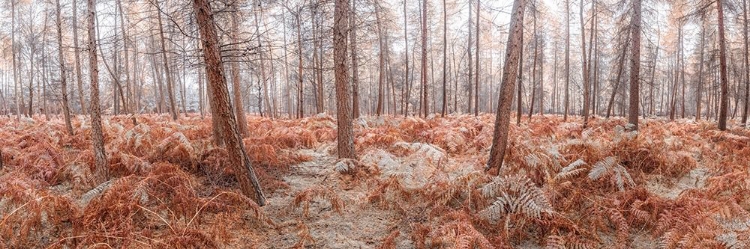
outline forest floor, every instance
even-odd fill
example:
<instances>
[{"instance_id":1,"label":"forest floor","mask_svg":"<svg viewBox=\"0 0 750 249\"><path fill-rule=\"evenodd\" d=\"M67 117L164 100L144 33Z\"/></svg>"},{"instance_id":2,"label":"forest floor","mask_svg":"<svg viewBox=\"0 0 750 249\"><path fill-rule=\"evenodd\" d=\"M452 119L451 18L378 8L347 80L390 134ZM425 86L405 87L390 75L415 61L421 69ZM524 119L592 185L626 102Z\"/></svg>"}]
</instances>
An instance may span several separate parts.
<instances>
[{"instance_id":1,"label":"forest floor","mask_svg":"<svg viewBox=\"0 0 750 249\"><path fill-rule=\"evenodd\" d=\"M268 205L261 207L240 193L224 149L212 145L210 119L191 116L173 122L165 116L139 115L137 127L128 117L108 117L103 120L110 175L106 180L94 177L89 122L80 116L73 121L75 136L66 135L61 120L0 118L2 165L0 169L0 248L419 248L748 248L750 241L750 133L745 129L717 130L714 123L704 121L643 119L638 132L627 132L624 119L592 119L585 130L579 117L564 122L561 117L550 115L522 119L520 127L511 123L509 151L503 169L484 172L494 125L493 115L419 118L413 117L368 117L355 120L357 161L337 160L335 119L324 115L294 120L248 117L250 135L243 140L266 193Z\"/></svg>"}]
</instances>

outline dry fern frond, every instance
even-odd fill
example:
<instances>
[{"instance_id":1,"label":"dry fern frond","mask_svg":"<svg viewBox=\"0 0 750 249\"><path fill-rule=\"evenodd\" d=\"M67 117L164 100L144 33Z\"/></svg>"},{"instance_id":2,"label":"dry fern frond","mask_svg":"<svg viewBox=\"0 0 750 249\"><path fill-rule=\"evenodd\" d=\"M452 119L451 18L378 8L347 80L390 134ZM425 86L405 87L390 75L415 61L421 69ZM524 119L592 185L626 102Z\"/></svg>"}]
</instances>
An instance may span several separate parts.
<instances>
[{"instance_id":1,"label":"dry fern frond","mask_svg":"<svg viewBox=\"0 0 750 249\"><path fill-rule=\"evenodd\" d=\"M581 159L578 159L567 166L561 169L557 174L554 179L556 181L561 181L570 179L577 176L587 170L587 168L582 167L586 165L586 162Z\"/></svg>"},{"instance_id":2,"label":"dry fern frond","mask_svg":"<svg viewBox=\"0 0 750 249\"><path fill-rule=\"evenodd\" d=\"M524 176L512 175L514 176L496 177L493 181L482 188L482 195L487 199L493 201L489 207L482 211L483 215L491 220L496 221L509 214L521 214L527 218L538 219L542 218L542 213L554 213L553 209L543 191L532 183L529 179Z\"/></svg>"},{"instance_id":3,"label":"dry fern frond","mask_svg":"<svg viewBox=\"0 0 750 249\"><path fill-rule=\"evenodd\" d=\"M588 177L593 180L597 180L603 178L608 178L620 191L624 191L626 187L635 187L635 183L625 167L620 165L616 157L608 157L594 164L592 168L589 172Z\"/></svg>"}]
</instances>

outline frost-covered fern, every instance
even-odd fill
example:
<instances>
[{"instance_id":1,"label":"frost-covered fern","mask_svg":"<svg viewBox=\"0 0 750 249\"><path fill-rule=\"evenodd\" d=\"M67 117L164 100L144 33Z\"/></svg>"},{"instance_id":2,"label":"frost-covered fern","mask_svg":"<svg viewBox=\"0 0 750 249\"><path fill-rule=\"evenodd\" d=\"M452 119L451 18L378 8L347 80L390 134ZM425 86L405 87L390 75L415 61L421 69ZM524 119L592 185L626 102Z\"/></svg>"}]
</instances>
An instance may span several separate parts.
<instances>
[{"instance_id":1,"label":"frost-covered fern","mask_svg":"<svg viewBox=\"0 0 750 249\"><path fill-rule=\"evenodd\" d=\"M567 166L561 169L561 171L557 173L557 174L554 179L557 181L570 179L571 178L576 176L587 170L588 169L584 167L587 163L581 159L578 159Z\"/></svg>"},{"instance_id":2,"label":"frost-covered fern","mask_svg":"<svg viewBox=\"0 0 750 249\"><path fill-rule=\"evenodd\" d=\"M635 183L625 167L619 164L619 162L616 157L610 156L594 164L591 170L588 175L589 179L596 180L603 178L608 178L617 186L620 191L624 191L625 187L634 187Z\"/></svg>"},{"instance_id":3,"label":"frost-covered fern","mask_svg":"<svg viewBox=\"0 0 750 249\"><path fill-rule=\"evenodd\" d=\"M486 185L482 189L482 195L486 198L494 201L489 207L482 211L482 215L494 221L505 215L515 213L522 214L526 217L531 218L541 218L542 213L552 213L553 209L546 197L541 189L534 185L532 181L524 176L515 175L495 178L492 182Z\"/></svg>"}]
</instances>

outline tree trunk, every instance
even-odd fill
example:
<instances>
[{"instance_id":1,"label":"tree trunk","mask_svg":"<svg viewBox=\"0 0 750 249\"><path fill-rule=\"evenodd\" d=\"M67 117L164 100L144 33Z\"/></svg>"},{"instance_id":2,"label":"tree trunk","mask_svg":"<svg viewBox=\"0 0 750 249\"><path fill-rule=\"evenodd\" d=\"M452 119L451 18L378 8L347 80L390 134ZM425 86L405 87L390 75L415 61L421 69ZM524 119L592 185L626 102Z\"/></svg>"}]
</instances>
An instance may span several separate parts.
<instances>
[{"instance_id":1,"label":"tree trunk","mask_svg":"<svg viewBox=\"0 0 750 249\"><path fill-rule=\"evenodd\" d=\"M584 7L584 2L585 1L581 0L579 13L581 29L581 51L583 88L584 92L583 97L583 109L581 114L583 117L583 129L587 128L588 119L589 111L589 92L590 88L589 81L589 74L587 62L586 42L585 29L585 22L583 13ZM640 0L633 0L638 1Z\"/></svg>"},{"instance_id":2,"label":"tree trunk","mask_svg":"<svg viewBox=\"0 0 750 249\"><path fill-rule=\"evenodd\" d=\"M384 102L384 94L385 66L385 60L384 55L385 47L383 41L383 36L381 20L380 15L380 8L379 4L375 4L375 9L376 21L378 36L378 93L377 100L376 115L379 116L383 114Z\"/></svg>"},{"instance_id":3,"label":"tree trunk","mask_svg":"<svg viewBox=\"0 0 750 249\"><path fill-rule=\"evenodd\" d=\"M242 94L241 92L239 62L234 61L231 62L232 80L234 109L237 120L237 126L241 136L246 138L249 134L247 120L243 107ZM238 6L234 2L232 17L231 15L232 31L232 41L234 50L238 51L240 50L239 43L240 42L239 35L239 15L240 15Z\"/></svg>"},{"instance_id":4,"label":"tree trunk","mask_svg":"<svg viewBox=\"0 0 750 249\"><path fill-rule=\"evenodd\" d=\"M240 185L243 194L250 197L255 194L258 205L265 206L265 198L262 189L249 159L245 151L243 143L236 125L236 121L232 111L223 67L218 42L218 38L213 17L213 13L207 0L193 0L193 6L203 45L205 63L209 86L212 89L211 94L211 100L212 119L216 119L221 127L221 131L225 141L230 163L234 169L235 175Z\"/></svg>"},{"instance_id":5,"label":"tree trunk","mask_svg":"<svg viewBox=\"0 0 750 249\"><path fill-rule=\"evenodd\" d=\"M472 26L471 28L472 20L472 13L471 9L472 0L469 0L468 3L469 5L468 10L469 14L468 25L468 33L467 54L468 58L467 62L468 64L468 79L467 81L469 85L468 90L467 109L467 113L472 113L473 89L471 85L473 74L473 62L471 50L472 42Z\"/></svg>"},{"instance_id":6,"label":"tree trunk","mask_svg":"<svg viewBox=\"0 0 750 249\"><path fill-rule=\"evenodd\" d=\"M566 33L565 44L566 42L565 49L565 75L566 75L564 99L564 116L563 120L567 121L569 110L569 95L570 73L570 0L565 0L566 18Z\"/></svg>"},{"instance_id":7,"label":"tree trunk","mask_svg":"<svg viewBox=\"0 0 750 249\"><path fill-rule=\"evenodd\" d=\"M409 109L409 102L411 90L410 84L409 58L408 52L409 48L408 38L407 13L407 1L403 1L404 21L404 33L405 49L406 47L405 54L405 74L404 78L405 80L404 84L406 87L406 97L403 106L403 115L408 117Z\"/></svg>"},{"instance_id":8,"label":"tree trunk","mask_svg":"<svg viewBox=\"0 0 750 249\"><path fill-rule=\"evenodd\" d=\"M14 94L16 98L15 109L16 109L17 119L20 120L21 116L21 102L22 104L20 89L19 84L20 86L18 74L19 71L17 67L17 45L15 39L15 12L16 14L15 7L15 1L11 1L11 34L12 60L14 87Z\"/></svg>"},{"instance_id":9,"label":"tree trunk","mask_svg":"<svg viewBox=\"0 0 750 249\"><path fill-rule=\"evenodd\" d=\"M159 7L157 2L154 2L158 10L156 14L159 27L159 33L161 44L161 51L164 67L167 83L167 91L170 104L170 112L173 120L175 121L178 119L177 108L173 87L174 86L170 68L169 67L169 62L167 54L164 34L161 13L160 7Z\"/></svg>"},{"instance_id":10,"label":"tree trunk","mask_svg":"<svg viewBox=\"0 0 750 249\"><path fill-rule=\"evenodd\" d=\"M70 113L68 101L68 91L66 77L65 63L63 50L62 35L62 28L61 9L60 0L56 0L56 8L57 30L58 35L57 39L58 43L58 58L60 65L60 78L62 97L62 107L66 129L69 135L74 135L74 134L70 118Z\"/></svg>"},{"instance_id":11,"label":"tree trunk","mask_svg":"<svg viewBox=\"0 0 750 249\"><path fill-rule=\"evenodd\" d=\"M518 82L517 93L516 98L517 102L516 125L520 126L521 119L522 113L522 101L523 71L523 61L524 43L523 30L521 30L521 34L519 46L520 46L519 58L518 67L518 74L517 72Z\"/></svg>"},{"instance_id":12,"label":"tree trunk","mask_svg":"<svg viewBox=\"0 0 750 249\"><path fill-rule=\"evenodd\" d=\"M477 0L476 10L477 14L476 21L475 26L476 24L476 46L475 51L476 69L474 97L474 112L475 116L478 116L479 110L479 89L480 67L480 60L479 56L480 42L480 4L480 0Z\"/></svg>"},{"instance_id":13,"label":"tree trunk","mask_svg":"<svg viewBox=\"0 0 750 249\"><path fill-rule=\"evenodd\" d=\"M87 0L88 14L88 38L89 64L91 87L91 98L90 105L91 114L92 138L95 167L95 175L103 181L109 177L108 166L104 145L104 141L100 108L99 94L98 71L97 46L95 26L96 12L96 4L95 0Z\"/></svg>"},{"instance_id":14,"label":"tree trunk","mask_svg":"<svg viewBox=\"0 0 750 249\"><path fill-rule=\"evenodd\" d=\"M699 45L700 47L699 65L698 80L698 84L696 88L696 120L701 120L702 102L703 83L704 73L704 65L703 67L704 62L705 38L706 33L705 26L701 26L701 40Z\"/></svg>"},{"instance_id":15,"label":"tree trunk","mask_svg":"<svg viewBox=\"0 0 750 249\"><path fill-rule=\"evenodd\" d=\"M634 14L632 18L631 30L633 43L632 44L630 63L631 64L630 77L630 89L629 112L629 117L628 122L633 125L635 130L638 130L639 107L639 101L640 91L639 87L640 83L639 81L640 67L640 54L641 32L641 0L633 0Z\"/></svg>"},{"instance_id":16,"label":"tree trunk","mask_svg":"<svg viewBox=\"0 0 750 249\"><path fill-rule=\"evenodd\" d=\"M443 0L443 70L442 74L443 78L442 100L442 107L441 116L445 118L447 106L447 78L446 74L447 70L447 16L447 9L446 0Z\"/></svg>"},{"instance_id":17,"label":"tree trunk","mask_svg":"<svg viewBox=\"0 0 750 249\"><path fill-rule=\"evenodd\" d=\"M493 141L488 162L485 170L496 168L501 169L507 145L509 128L511 104L513 97L513 91L515 88L516 74L518 74L518 65L522 48L523 20L525 0L515 0L513 6L509 30L508 40L506 44L505 60L501 81L502 83L500 92L493 136Z\"/></svg>"},{"instance_id":18,"label":"tree trunk","mask_svg":"<svg viewBox=\"0 0 750 249\"><path fill-rule=\"evenodd\" d=\"M534 0L532 3L533 7L532 11L533 29L532 35L534 50L532 69L531 91L529 110L528 116L530 120L534 111L534 104L536 96L535 97L536 91L537 70L538 48L537 25L536 15L537 11L536 7L536 1Z\"/></svg>"},{"instance_id":19,"label":"tree trunk","mask_svg":"<svg viewBox=\"0 0 750 249\"><path fill-rule=\"evenodd\" d=\"M721 82L720 91L720 97L721 95L718 120L718 128L723 131L727 129L727 119L728 87L727 68L726 55L725 36L724 25L723 0L718 0L716 1L718 12L718 27L719 39L718 37L720 56L720 78Z\"/></svg>"},{"instance_id":20,"label":"tree trunk","mask_svg":"<svg viewBox=\"0 0 750 249\"><path fill-rule=\"evenodd\" d=\"M624 70L624 65L629 45L630 39L626 39L626 41L621 45L623 46L618 63L618 68L617 73L615 79L614 85L608 104L605 118L608 119L611 115L614 103L614 100L620 85L622 74Z\"/></svg>"},{"instance_id":21,"label":"tree trunk","mask_svg":"<svg viewBox=\"0 0 750 249\"><path fill-rule=\"evenodd\" d=\"M742 116L742 124L747 126L748 114L748 109L750 106L749 101L750 103L750 62L748 57L750 52L749 48L748 37L750 34L748 31L748 11L747 4L747 0L743 0L742 5L744 25L744 53L745 75L745 87L744 108Z\"/></svg>"},{"instance_id":22,"label":"tree trunk","mask_svg":"<svg viewBox=\"0 0 750 249\"><path fill-rule=\"evenodd\" d=\"M347 49L348 14L349 10L348 3L349 0L336 0L334 14L333 39L335 72L336 97L337 119L337 127L338 154L339 158L356 158L354 147L352 115L349 96L350 95L348 82Z\"/></svg>"},{"instance_id":23,"label":"tree trunk","mask_svg":"<svg viewBox=\"0 0 750 249\"><path fill-rule=\"evenodd\" d=\"M352 69L352 104L353 118L355 119L360 117L359 96L359 68L357 54L357 40L356 5L356 0L351 0L351 11L350 22L349 26L350 30L351 57Z\"/></svg>"},{"instance_id":24,"label":"tree trunk","mask_svg":"<svg viewBox=\"0 0 750 249\"><path fill-rule=\"evenodd\" d=\"M297 118L304 118L304 97L303 93L304 88L303 81L303 55L302 50L301 27L301 23L300 19L301 11L300 7L295 14L295 19L297 27L297 36L298 58L298 76L297 74L298 82L298 110L297 108L298 113Z\"/></svg>"},{"instance_id":25,"label":"tree trunk","mask_svg":"<svg viewBox=\"0 0 750 249\"><path fill-rule=\"evenodd\" d=\"M427 73L427 5L427 0L423 0L422 17L422 41L421 43L422 47L421 70L421 76L423 96L422 104L424 112L422 116L427 117L429 112L428 92Z\"/></svg>"}]
</instances>

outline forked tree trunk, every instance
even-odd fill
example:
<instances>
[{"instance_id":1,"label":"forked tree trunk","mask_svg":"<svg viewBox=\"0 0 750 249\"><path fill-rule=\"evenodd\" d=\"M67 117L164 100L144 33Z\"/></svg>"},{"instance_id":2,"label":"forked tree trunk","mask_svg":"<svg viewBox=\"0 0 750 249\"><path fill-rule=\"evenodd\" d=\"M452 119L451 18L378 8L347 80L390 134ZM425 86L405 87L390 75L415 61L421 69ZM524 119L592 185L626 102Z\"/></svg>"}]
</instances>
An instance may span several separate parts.
<instances>
[{"instance_id":1,"label":"forked tree trunk","mask_svg":"<svg viewBox=\"0 0 750 249\"><path fill-rule=\"evenodd\" d=\"M347 49L348 11L349 13L348 0L336 0L335 4L333 34L334 64L336 92L337 126L338 154L339 158L356 158L354 147L352 116L349 95L350 95L348 82Z\"/></svg>"},{"instance_id":2,"label":"forked tree trunk","mask_svg":"<svg viewBox=\"0 0 750 249\"><path fill-rule=\"evenodd\" d=\"M221 128L229 158L230 165L234 168L235 175L240 185L242 192L247 196L255 195L258 205L265 206L265 197L259 182L244 148L231 107L227 86L218 43L218 38L213 17L213 13L207 0L193 0L193 6L203 45L205 63L209 86L210 90L212 119L215 119Z\"/></svg>"},{"instance_id":3,"label":"forked tree trunk","mask_svg":"<svg viewBox=\"0 0 750 249\"><path fill-rule=\"evenodd\" d=\"M92 137L93 149L95 164L95 173L102 181L108 178L108 164L105 152L101 117L99 96L98 69L97 46L95 26L96 12L96 0L87 0L88 14L87 12L88 26L88 42L90 78L91 86L90 92L91 98L90 105L91 115Z\"/></svg>"},{"instance_id":4,"label":"forked tree trunk","mask_svg":"<svg viewBox=\"0 0 750 249\"><path fill-rule=\"evenodd\" d=\"M520 58L520 53L522 48L521 39L523 32L523 20L525 0L515 0L512 11L511 20L509 27L508 41L506 44L506 49L505 62L501 80L502 84L499 97L493 137L493 141L486 170L494 168L501 169L507 145L510 118L511 102L513 98L513 91L515 88L518 65Z\"/></svg>"}]
</instances>

